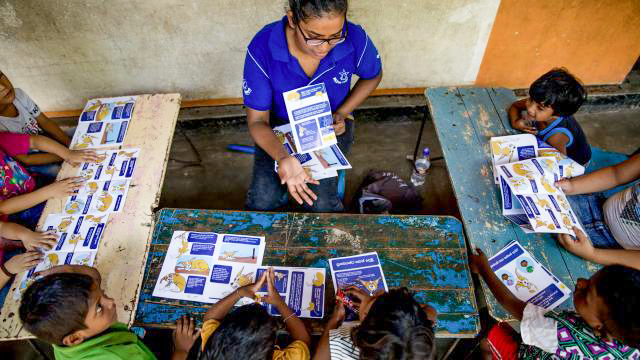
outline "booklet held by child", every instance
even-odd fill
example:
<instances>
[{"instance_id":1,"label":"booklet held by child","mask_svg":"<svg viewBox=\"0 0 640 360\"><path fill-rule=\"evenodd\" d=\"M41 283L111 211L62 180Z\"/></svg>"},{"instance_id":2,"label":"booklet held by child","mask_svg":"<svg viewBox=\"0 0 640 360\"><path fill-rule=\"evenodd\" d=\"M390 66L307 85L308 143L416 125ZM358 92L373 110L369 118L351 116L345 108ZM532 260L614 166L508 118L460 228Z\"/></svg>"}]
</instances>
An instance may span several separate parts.
<instances>
[{"instance_id":1,"label":"booklet held by child","mask_svg":"<svg viewBox=\"0 0 640 360\"><path fill-rule=\"evenodd\" d=\"M289 123L275 128L274 127L273 131L283 145L286 151L291 155L295 156L300 162L303 168L312 179L319 180L338 176L337 170L350 169L351 165L337 145L335 144L316 150L306 153L299 153L293 139L293 135ZM278 164L276 161L274 168L277 173Z\"/></svg>"},{"instance_id":2,"label":"booklet held by child","mask_svg":"<svg viewBox=\"0 0 640 360\"><path fill-rule=\"evenodd\" d=\"M353 299L344 293L344 289L348 287L353 286L360 288L371 296L380 291L388 292L387 285L377 252L371 252L362 254L344 257L328 259L332 276L333 285L338 298L342 300L346 310L345 321L352 321L358 318L356 311L352 305Z\"/></svg>"},{"instance_id":3,"label":"booklet held by child","mask_svg":"<svg viewBox=\"0 0 640 360\"><path fill-rule=\"evenodd\" d=\"M306 153L326 147L337 143L337 139L333 126L333 118L328 96L325 88L324 83L320 83L299 88L283 93L285 103L292 131L294 142L299 153Z\"/></svg>"},{"instance_id":4,"label":"booklet held by child","mask_svg":"<svg viewBox=\"0 0 640 360\"><path fill-rule=\"evenodd\" d=\"M489 264L492 270L507 288L520 300L531 303L549 310L553 309L570 297L571 290L558 279L547 269L534 258L527 250L522 247L520 243L514 240L509 243L495 255L489 259Z\"/></svg>"}]
</instances>

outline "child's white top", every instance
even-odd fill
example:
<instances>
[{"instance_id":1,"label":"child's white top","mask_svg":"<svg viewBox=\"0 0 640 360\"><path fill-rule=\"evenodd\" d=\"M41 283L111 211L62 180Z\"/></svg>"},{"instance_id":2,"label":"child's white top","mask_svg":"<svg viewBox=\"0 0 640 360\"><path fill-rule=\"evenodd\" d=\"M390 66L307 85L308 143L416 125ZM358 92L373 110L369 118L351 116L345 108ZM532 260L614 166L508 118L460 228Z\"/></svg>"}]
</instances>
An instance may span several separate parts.
<instances>
[{"instance_id":1,"label":"child's white top","mask_svg":"<svg viewBox=\"0 0 640 360\"><path fill-rule=\"evenodd\" d=\"M606 201L603 207L606 222L615 240L625 249L640 249L640 183L639 183L615 194Z\"/></svg>"},{"instance_id":2,"label":"child's white top","mask_svg":"<svg viewBox=\"0 0 640 360\"><path fill-rule=\"evenodd\" d=\"M330 358L333 360L359 360L360 350L352 342L350 334L354 326L359 325L358 321L349 323L344 323L336 329L330 330L329 336Z\"/></svg>"},{"instance_id":3,"label":"child's white top","mask_svg":"<svg viewBox=\"0 0 640 360\"><path fill-rule=\"evenodd\" d=\"M18 88L15 88L15 97L13 104L16 108L18 112L17 117L10 117L0 116L0 131L5 132L18 133L34 135L41 133L42 131L36 119L41 113L39 108L35 103L25 92Z\"/></svg>"},{"instance_id":4,"label":"child's white top","mask_svg":"<svg viewBox=\"0 0 640 360\"><path fill-rule=\"evenodd\" d=\"M524 344L535 346L547 352L555 354L558 346L557 320L543 316L548 311L544 308L528 302L525 307L520 325L521 336Z\"/></svg>"}]
</instances>

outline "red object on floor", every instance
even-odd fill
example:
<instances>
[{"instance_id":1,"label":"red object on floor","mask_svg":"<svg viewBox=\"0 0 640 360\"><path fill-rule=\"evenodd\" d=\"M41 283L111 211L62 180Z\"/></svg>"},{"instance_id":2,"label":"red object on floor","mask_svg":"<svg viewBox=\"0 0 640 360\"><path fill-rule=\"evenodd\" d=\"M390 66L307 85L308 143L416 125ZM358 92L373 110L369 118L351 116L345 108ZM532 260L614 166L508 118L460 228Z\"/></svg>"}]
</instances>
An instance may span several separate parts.
<instances>
[{"instance_id":1,"label":"red object on floor","mask_svg":"<svg viewBox=\"0 0 640 360\"><path fill-rule=\"evenodd\" d=\"M510 325L505 322L501 322L493 326L489 332L487 339L493 355L493 360L515 360L517 356L520 339L519 335Z\"/></svg>"}]
</instances>

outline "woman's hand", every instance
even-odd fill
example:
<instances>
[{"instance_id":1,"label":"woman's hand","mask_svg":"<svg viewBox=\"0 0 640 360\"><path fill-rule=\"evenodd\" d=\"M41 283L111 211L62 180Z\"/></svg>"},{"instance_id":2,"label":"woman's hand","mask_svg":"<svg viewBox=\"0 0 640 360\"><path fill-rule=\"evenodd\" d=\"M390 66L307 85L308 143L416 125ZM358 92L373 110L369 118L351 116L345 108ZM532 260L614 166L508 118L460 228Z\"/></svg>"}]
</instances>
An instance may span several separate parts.
<instances>
[{"instance_id":1,"label":"woman's hand","mask_svg":"<svg viewBox=\"0 0 640 360\"><path fill-rule=\"evenodd\" d=\"M555 183L555 186L559 188L567 195L572 195L575 191L575 189L571 179L561 179Z\"/></svg>"},{"instance_id":2,"label":"woman's hand","mask_svg":"<svg viewBox=\"0 0 640 360\"><path fill-rule=\"evenodd\" d=\"M69 163L75 166L75 165L86 162L90 162L95 163L100 161L100 157L96 153L94 150L69 150L67 155L64 160Z\"/></svg>"},{"instance_id":3,"label":"woman's hand","mask_svg":"<svg viewBox=\"0 0 640 360\"><path fill-rule=\"evenodd\" d=\"M298 159L292 156L288 156L278 161L278 173L281 180L281 184L287 183L288 191L298 204L303 204L305 201L309 206L313 205L313 201L317 200L317 196L307 185L307 183L318 185L318 181L311 178L306 172L298 160Z\"/></svg>"},{"instance_id":4,"label":"woman's hand","mask_svg":"<svg viewBox=\"0 0 640 360\"><path fill-rule=\"evenodd\" d=\"M343 114L339 112L332 113L333 117L334 125L333 124L335 134L338 136L343 134L346 130L346 128L345 121L347 117L343 115Z\"/></svg>"},{"instance_id":5,"label":"woman's hand","mask_svg":"<svg viewBox=\"0 0 640 360\"><path fill-rule=\"evenodd\" d=\"M34 267L40 262L42 261L43 255L42 253L35 251L29 251L22 254L16 255L12 257L5 263L5 267L10 273L15 274L25 271Z\"/></svg>"},{"instance_id":6,"label":"woman's hand","mask_svg":"<svg viewBox=\"0 0 640 360\"><path fill-rule=\"evenodd\" d=\"M20 239L23 243L24 247L28 250L32 250L43 249L48 250L55 246L57 242L58 236L54 230L48 230L50 231L41 232L29 231L29 233L21 239Z\"/></svg>"},{"instance_id":7,"label":"woman's hand","mask_svg":"<svg viewBox=\"0 0 640 360\"><path fill-rule=\"evenodd\" d=\"M80 189L83 185L85 181L82 177L73 177L62 180L57 181L43 188L47 190L48 198L55 198L62 197L74 194L74 191Z\"/></svg>"},{"instance_id":8,"label":"woman's hand","mask_svg":"<svg viewBox=\"0 0 640 360\"><path fill-rule=\"evenodd\" d=\"M558 242L568 251L578 256L588 260L593 260L594 256L595 249L587 235L578 228L574 226L573 229L576 235L575 239L571 236L567 234L558 234Z\"/></svg>"}]
</instances>

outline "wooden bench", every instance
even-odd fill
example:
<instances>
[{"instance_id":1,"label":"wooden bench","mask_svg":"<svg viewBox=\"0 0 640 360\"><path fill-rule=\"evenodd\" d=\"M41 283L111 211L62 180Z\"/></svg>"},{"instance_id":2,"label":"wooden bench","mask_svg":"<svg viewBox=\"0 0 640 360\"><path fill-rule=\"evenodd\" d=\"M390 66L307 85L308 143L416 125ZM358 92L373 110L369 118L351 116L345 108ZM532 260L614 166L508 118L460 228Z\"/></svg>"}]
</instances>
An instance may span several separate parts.
<instances>
[{"instance_id":1,"label":"wooden bench","mask_svg":"<svg viewBox=\"0 0 640 360\"><path fill-rule=\"evenodd\" d=\"M94 265L102 274L102 287L116 302L119 321L131 325L143 272L145 260L153 227L154 213L159 201L181 100L180 94L158 94L156 95L142 95L138 98L123 148L134 147L141 149L138 161L125 204L121 212L111 214L102 238ZM18 316L19 302L14 300L14 294L23 274L18 274L0 312L0 341L9 340L29 339L34 337L24 330ZM39 225L43 224L45 218L49 214L62 212L66 198L48 201L41 217ZM59 180L77 175L78 168L64 163L58 175Z\"/></svg>"},{"instance_id":2,"label":"wooden bench","mask_svg":"<svg viewBox=\"0 0 640 360\"><path fill-rule=\"evenodd\" d=\"M492 256L512 240L517 240L555 275L573 290L577 278L589 278L600 266L582 259L566 251L551 234L526 234L519 228L501 215L500 191L493 181L489 144L489 139L493 136L509 135L519 133L511 127L507 114L507 109L516 99L513 91L503 88L483 88L442 87L426 89L425 94L443 152L470 246L482 248L488 256ZM483 282L483 288L490 314L500 320L512 320ZM625 156L604 156L600 154L596 164L590 166L590 170L624 160ZM559 305L560 309L573 308L573 298Z\"/></svg>"},{"instance_id":3,"label":"wooden bench","mask_svg":"<svg viewBox=\"0 0 640 360\"><path fill-rule=\"evenodd\" d=\"M160 298L151 296L174 230L207 231L265 236L267 241L263 265L325 267L329 272L328 259L372 251L378 251L389 288L406 286L417 292L418 301L432 305L438 312L437 337L473 337L479 332L479 321L473 286L467 263L466 246L461 223L453 217L437 216L392 216L333 214L270 213L256 212L177 209L163 209L157 215L154 233L145 268L145 273L135 318L134 326L162 328L173 328L177 319L184 314L193 314L200 321L210 304ZM331 279L327 271L325 304L333 304L334 292ZM322 321L307 321L308 326L316 333L322 332ZM325 320L329 317L332 309L331 305L325 307Z\"/></svg>"}]
</instances>

